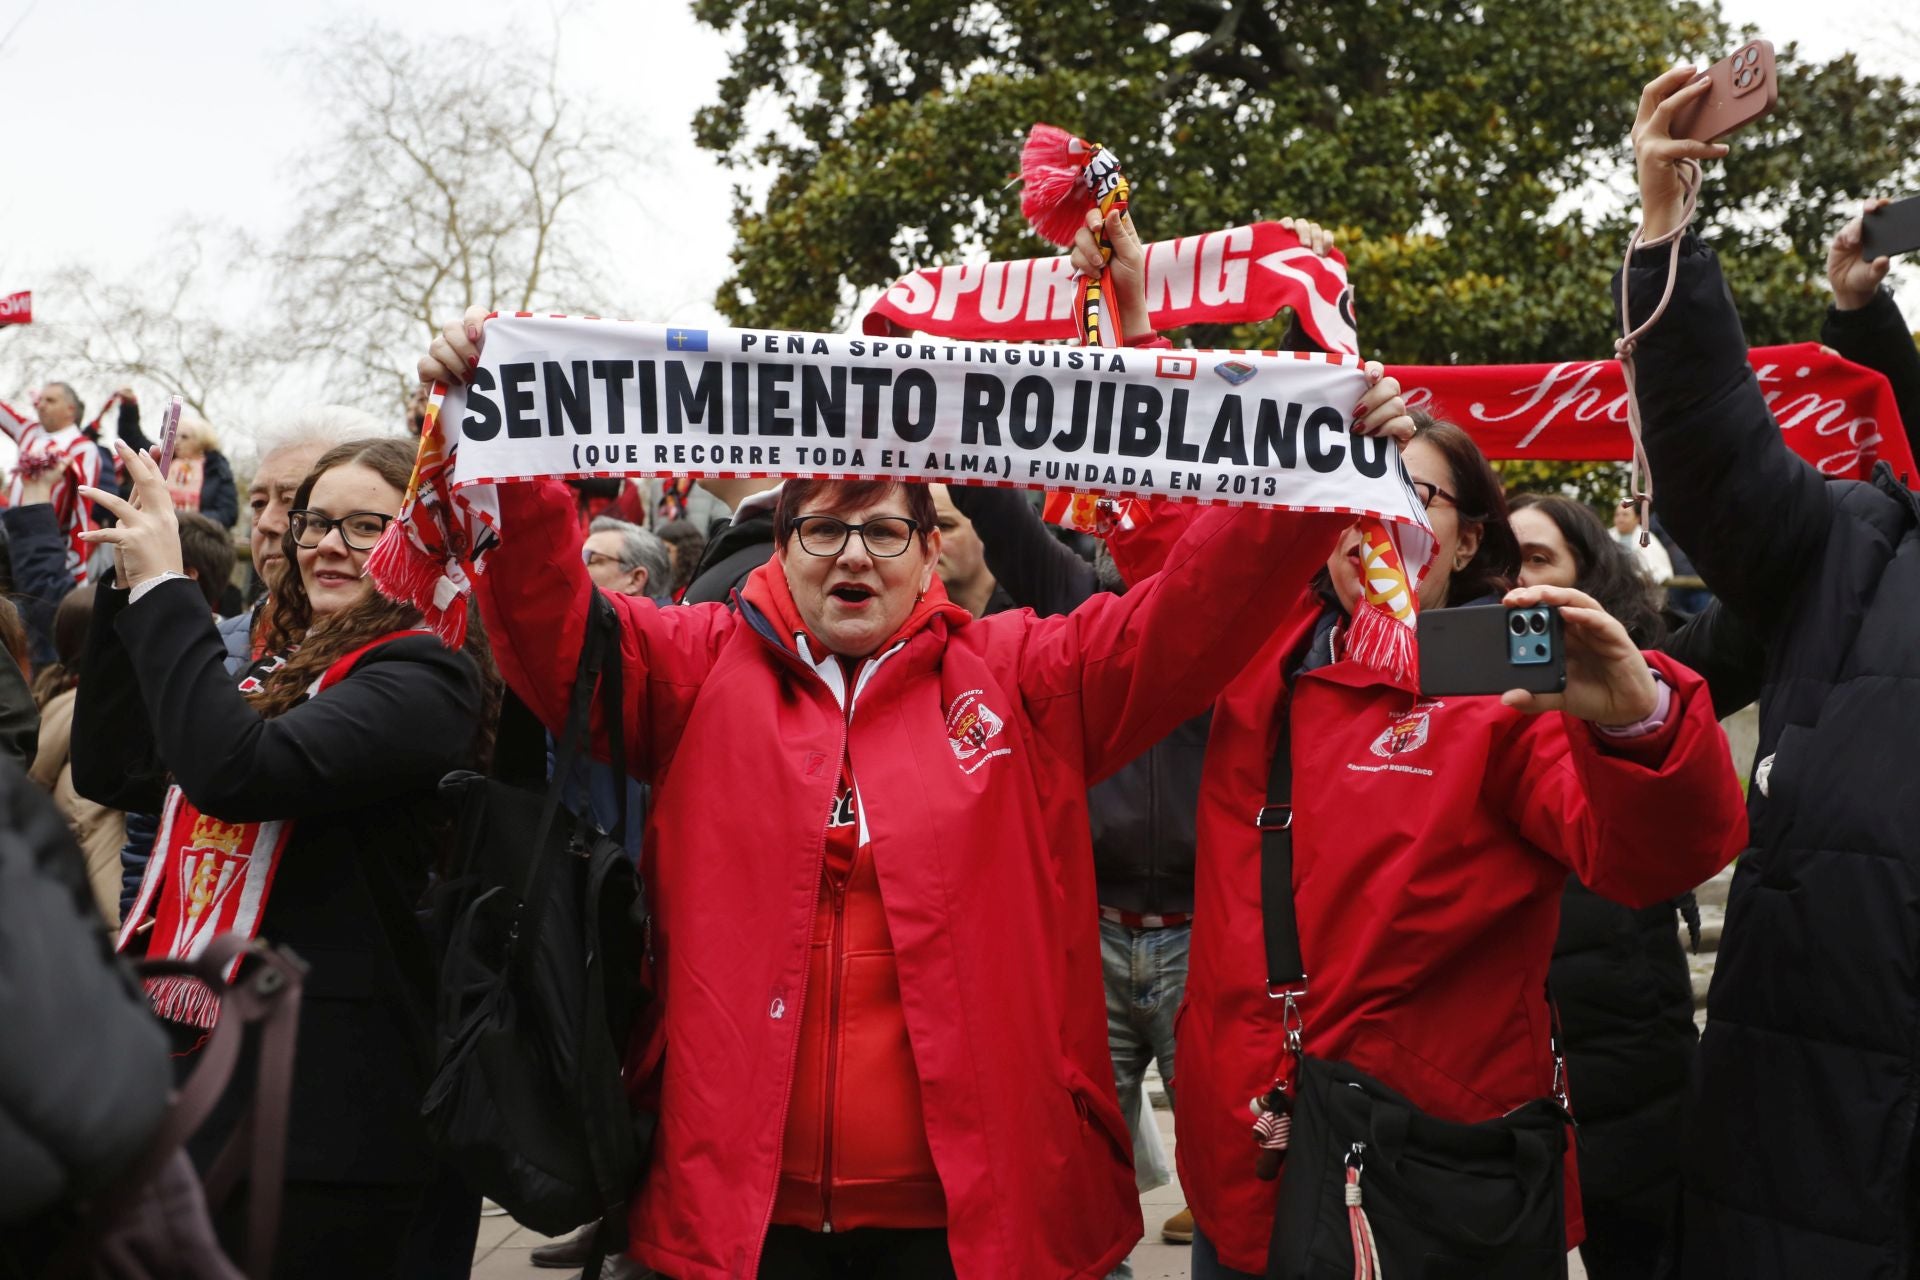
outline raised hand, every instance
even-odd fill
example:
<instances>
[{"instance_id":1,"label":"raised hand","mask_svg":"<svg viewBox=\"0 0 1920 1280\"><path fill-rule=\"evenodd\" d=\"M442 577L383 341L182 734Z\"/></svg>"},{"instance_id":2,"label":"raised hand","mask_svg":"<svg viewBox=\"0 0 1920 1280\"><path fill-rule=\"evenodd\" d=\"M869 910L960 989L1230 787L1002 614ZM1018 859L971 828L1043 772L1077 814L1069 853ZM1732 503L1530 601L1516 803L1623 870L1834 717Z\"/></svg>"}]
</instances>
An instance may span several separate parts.
<instances>
[{"instance_id":1,"label":"raised hand","mask_svg":"<svg viewBox=\"0 0 1920 1280\"><path fill-rule=\"evenodd\" d=\"M476 305L468 309L461 321L445 324L440 337L434 339L427 355L418 363L418 372L422 383L442 382L452 385L466 385L478 360L485 322L491 313L488 308Z\"/></svg>"},{"instance_id":2,"label":"raised hand","mask_svg":"<svg viewBox=\"0 0 1920 1280\"><path fill-rule=\"evenodd\" d=\"M1601 725L1617 727L1633 724L1653 714L1659 702L1651 669L1620 623L1587 594L1569 588L1538 586L1511 590L1502 601L1510 608L1543 605L1559 608L1566 651L1566 686L1560 694L1539 694L1509 689L1500 700L1506 705L1530 714L1554 710Z\"/></svg>"},{"instance_id":3,"label":"raised hand","mask_svg":"<svg viewBox=\"0 0 1920 1280\"><path fill-rule=\"evenodd\" d=\"M1672 138L1671 123L1675 110L1709 91L1709 80L1692 81L1698 70L1689 65L1673 68L1645 86L1631 134L1642 202L1642 239L1655 240L1681 226L1686 206L1686 187L1681 175L1682 161L1702 161L1727 155L1728 145Z\"/></svg>"},{"instance_id":4,"label":"raised hand","mask_svg":"<svg viewBox=\"0 0 1920 1280\"><path fill-rule=\"evenodd\" d=\"M1891 202L1885 199L1870 199L1865 204L1862 216L1856 216L1844 225L1831 243L1826 266L1828 278L1834 292L1835 304L1840 310L1857 310L1870 303L1890 269L1890 258L1884 257L1870 261L1862 257L1862 231L1864 214L1874 212Z\"/></svg>"},{"instance_id":5,"label":"raised hand","mask_svg":"<svg viewBox=\"0 0 1920 1280\"><path fill-rule=\"evenodd\" d=\"M92 486L79 486L78 493L111 513L119 523L111 527L81 532L78 536L86 542L113 546L117 585L129 589L164 573L183 573L177 518L166 482L149 452L134 450L124 442L116 441L114 445L132 483L129 500Z\"/></svg>"}]
</instances>

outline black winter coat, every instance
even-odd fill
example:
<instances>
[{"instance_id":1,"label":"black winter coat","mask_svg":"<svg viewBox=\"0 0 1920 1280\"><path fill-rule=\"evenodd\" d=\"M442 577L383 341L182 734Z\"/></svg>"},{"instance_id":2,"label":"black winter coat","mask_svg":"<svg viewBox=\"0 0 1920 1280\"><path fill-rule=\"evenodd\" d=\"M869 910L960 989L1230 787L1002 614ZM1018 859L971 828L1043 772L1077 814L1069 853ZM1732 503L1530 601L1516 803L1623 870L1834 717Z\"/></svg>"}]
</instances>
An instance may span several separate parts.
<instances>
[{"instance_id":1,"label":"black winter coat","mask_svg":"<svg viewBox=\"0 0 1920 1280\"><path fill-rule=\"evenodd\" d=\"M1682 1153L1686 1186L1679 1265L1687 1278L1907 1277L1915 1270L1915 1196L1910 1170L1920 1083L1920 805L1911 745L1920 715L1920 505L1883 464L1871 482L1827 481L1786 447L1747 362L1745 337L1713 254L1689 235L1669 311L1638 346L1638 389L1659 514L1730 613L1751 630L1761 649L1759 758L1748 801L1752 841L1734 876ZM1635 316L1651 315L1667 275L1666 249L1637 256L1630 279Z\"/></svg>"},{"instance_id":2,"label":"black winter coat","mask_svg":"<svg viewBox=\"0 0 1920 1280\"><path fill-rule=\"evenodd\" d=\"M102 583L88 637L85 681L74 712L74 782L80 793L133 813L159 810L167 771L200 809L232 823L291 818L296 825L272 886L259 935L291 948L310 965L300 1017L288 1146L289 1180L356 1183L424 1183L432 1165L418 1110L430 1073L433 970L415 911L439 846L437 787L445 773L472 766L482 687L472 662L426 634L394 640L374 650L322 696L265 721L236 689L225 648L194 582L163 582L131 607L127 593ZM241 1100L233 1094L193 1142L197 1160L215 1150ZM252 1080L245 1060L235 1079Z\"/></svg>"},{"instance_id":3,"label":"black winter coat","mask_svg":"<svg viewBox=\"0 0 1920 1280\"><path fill-rule=\"evenodd\" d=\"M1605 900L1569 876L1565 890L1549 980L1564 1032L1570 1092L1576 1117L1581 1194L1588 1201L1623 1201L1665 1186L1671 1198L1679 1166L1678 1132L1697 1035L1689 970L1679 939L1677 914L1672 901L1636 910Z\"/></svg>"},{"instance_id":4,"label":"black winter coat","mask_svg":"<svg viewBox=\"0 0 1920 1280\"><path fill-rule=\"evenodd\" d=\"M0 1274L14 1275L10 1262L49 1243L48 1229L28 1230L20 1225L102 1189L144 1151L166 1109L170 1085L167 1039L138 984L115 957L68 826L47 796L18 768L0 763L0 1028L0 1213ZM8 1228L20 1229L23 1237L10 1240Z\"/></svg>"}]
</instances>

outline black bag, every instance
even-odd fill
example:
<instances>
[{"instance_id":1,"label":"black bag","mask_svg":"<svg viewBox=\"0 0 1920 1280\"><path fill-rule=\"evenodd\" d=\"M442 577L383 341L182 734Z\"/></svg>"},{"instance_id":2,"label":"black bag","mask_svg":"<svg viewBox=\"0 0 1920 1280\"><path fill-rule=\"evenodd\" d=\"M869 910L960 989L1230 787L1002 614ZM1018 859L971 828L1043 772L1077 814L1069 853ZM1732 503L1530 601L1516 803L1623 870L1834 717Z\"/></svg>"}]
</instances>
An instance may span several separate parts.
<instances>
[{"instance_id":1,"label":"black bag","mask_svg":"<svg viewBox=\"0 0 1920 1280\"><path fill-rule=\"evenodd\" d=\"M627 1200L639 1177L653 1119L630 1108L620 1072L628 1034L645 994L638 980L647 917L638 878L623 848L626 801L618 618L595 591L566 725L544 795L466 772L449 775L441 789L460 806L459 863L436 895L435 915L448 926L440 985L438 1065L422 1111L439 1151L474 1189L504 1207L518 1222L549 1236L600 1220L597 1245L608 1251L623 1249ZM563 814L561 800L576 760L587 740L596 677L620 804L615 833L601 833L589 819Z\"/></svg>"},{"instance_id":2,"label":"black bag","mask_svg":"<svg viewBox=\"0 0 1920 1280\"><path fill-rule=\"evenodd\" d=\"M1308 992L1293 900L1289 735L1283 727L1270 772L1267 803L1256 819L1262 833L1262 898L1270 998L1282 999L1293 1068L1290 1087L1291 1125L1267 1270L1268 1280L1353 1280L1356 1228L1378 1259L1377 1272L1398 1280L1539 1280L1567 1275L1563 1172L1568 1117L1563 1096L1535 1100L1502 1117L1474 1125L1444 1121L1425 1114L1395 1091L1349 1064L1310 1057L1302 1052L1301 998ZM1555 1020L1555 1090L1564 1079ZM1356 1198L1365 1221L1348 1208Z\"/></svg>"},{"instance_id":3,"label":"black bag","mask_svg":"<svg viewBox=\"0 0 1920 1280\"><path fill-rule=\"evenodd\" d=\"M46 1280L270 1280L280 1217L288 1115L305 963L289 950L228 933L215 938L195 960L144 960L133 966L142 977L185 976L199 979L220 997L220 1012L192 1074L178 1090L145 1153L108 1188L88 1200L66 1242L39 1274ZM246 1027L260 1024L257 1076L245 1116L203 1176L196 1174L183 1145L212 1114L236 1068ZM247 1187L246 1271L236 1268L216 1240L211 1218L244 1180ZM244 954L252 959L231 984L224 977L230 962Z\"/></svg>"}]
</instances>

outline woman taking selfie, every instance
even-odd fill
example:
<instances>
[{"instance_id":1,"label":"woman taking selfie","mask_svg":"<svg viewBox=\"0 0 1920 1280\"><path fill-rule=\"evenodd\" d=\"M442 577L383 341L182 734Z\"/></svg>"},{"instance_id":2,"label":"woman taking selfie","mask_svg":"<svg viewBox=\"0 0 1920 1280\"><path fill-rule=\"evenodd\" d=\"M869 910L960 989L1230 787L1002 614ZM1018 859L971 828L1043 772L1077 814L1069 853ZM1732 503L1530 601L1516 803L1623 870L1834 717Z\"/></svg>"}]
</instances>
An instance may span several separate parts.
<instances>
[{"instance_id":1,"label":"woman taking selfie","mask_svg":"<svg viewBox=\"0 0 1920 1280\"><path fill-rule=\"evenodd\" d=\"M199 587L182 574L174 508L164 479L148 456L120 447L132 485L130 500L89 491L119 522L88 537L113 547L117 568L97 596L75 715L74 778L80 793L114 807L163 813L161 834L121 943L144 939L147 955L179 955L209 933L237 931L290 947L309 964L293 1078L285 1197L275 1277L390 1276L431 1162L418 1111L431 1063L422 1012L431 1008L432 974L413 914L438 848L435 789L446 772L473 767L485 755L490 694L483 651L453 653L418 627L418 614L372 592L364 559L399 508L414 450L395 440L365 440L328 450L299 485L283 547L289 565L274 593L261 656L236 683ZM161 983L151 993L182 1049L195 1047L214 1018L200 987ZM239 1099L232 1093L195 1139L196 1160L219 1151ZM244 1226L236 1212L217 1224L230 1249Z\"/></svg>"},{"instance_id":2,"label":"woman taking selfie","mask_svg":"<svg viewBox=\"0 0 1920 1280\"><path fill-rule=\"evenodd\" d=\"M1606 894L1640 904L1675 895L1714 873L1737 849L1745 827L1728 753L1698 677L1663 657L1643 657L1620 626L1578 590L1543 585L1510 590L1518 559L1499 482L1477 447L1459 427L1422 416L1401 457L1440 544L1418 594L1423 611L1476 603L1558 607L1564 624L1567 682L1561 695L1425 696L1345 656L1344 628L1362 593L1360 530L1349 530L1326 565L1317 604L1298 613L1216 704L1201 801L1191 967L1182 1024L1176 1159L1196 1222L1195 1279L1266 1275L1279 1186L1304 1166L1296 1150L1280 1168L1279 1183L1258 1177L1249 1105L1291 1074L1285 1010L1296 1009L1308 1057L1350 1064L1437 1119L1468 1124L1492 1120L1559 1090L1545 987L1564 879L1570 870ZM1261 889L1262 833L1251 818L1266 805L1277 746L1290 757L1292 896L1309 991L1295 1003L1269 998ZM1568 1198L1568 1245L1578 1242L1577 1199Z\"/></svg>"}]
</instances>

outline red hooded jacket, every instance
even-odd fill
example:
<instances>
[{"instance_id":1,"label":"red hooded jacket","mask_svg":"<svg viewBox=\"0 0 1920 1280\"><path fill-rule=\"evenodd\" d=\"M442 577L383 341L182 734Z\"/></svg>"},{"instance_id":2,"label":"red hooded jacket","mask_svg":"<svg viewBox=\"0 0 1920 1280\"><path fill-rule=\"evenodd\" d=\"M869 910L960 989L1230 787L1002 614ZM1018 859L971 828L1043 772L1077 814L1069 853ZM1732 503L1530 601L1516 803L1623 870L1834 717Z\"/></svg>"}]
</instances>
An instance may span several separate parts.
<instances>
[{"instance_id":1,"label":"red hooded jacket","mask_svg":"<svg viewBox=\"0 0 1920 1280\"><path fill-rule=\"evenodd\" d=\"M1661 654L1647 655L1674 695L1665 727L1649 737L1619 743L1562 714L1522 715L1491 697L1423 698L1348 659L1306 669L1288 690L1282 674L1309 643L1321 605L1308 601L1216 703L1198 813L1198 856L1189 976L1178 1024L1177 1166L1194 1217L1228 1268L1264 1274L1279 1183L1258 1180L1248 1101L1268 1088L1285 1055L1281 1003L1266 996L1257 811L1264 803L1276 735L1291 734L1295 897L1309 992L1302 1002L1306 1053L1351 1062L1442 1119L1482 1122L1551 1092L1550 1014L1543 994L1568 870L1602 895L1635 906L1674 896L1709 878L1745 847L1745 802L1702 679ZM1572 1151L1567 1162L1569 1247L1583 1237ZM1120 537L1112 543L1123 572L1154 563L1132 560ZM1163 544L1171 530L1158 518L1147 526ZM1570 1080L1574 1114L1579 1112L1579 1079Z\"/></svg>"},{"instance_id":2,"label":"red hooded jacket","mask_svg":"<svg viewBox=\"0 0 1920 1280\"><path fill-rule=\"evenodd\" d=\"M975 621L935 606L847 680L836 658L810 663L748 592L737 610L718 605L668 607L621 596L629 760L657 788L644 849L655 918L660 1120L650 1169L631 1210L635 1255L680 1280L754 1277L777 1197L811 982L826 833L844 761L857 781L929 1148L944 1197L950 1250L960 1277L1103 1277L1141 1235L1129 1137L1112 1091L1085 789L1207 705L1297 604L1345 518L1215 508L1198 515L1161 575L1124 596L1098 596L1070 615L1041 619L1024 610ZM504 677L548 725L560 723L582 638L589 590L568 491L552 484L501 486L502 539L475 582ZM902 1119L897 1079L845 1089Z\"/></svg>"}]
</instances>

